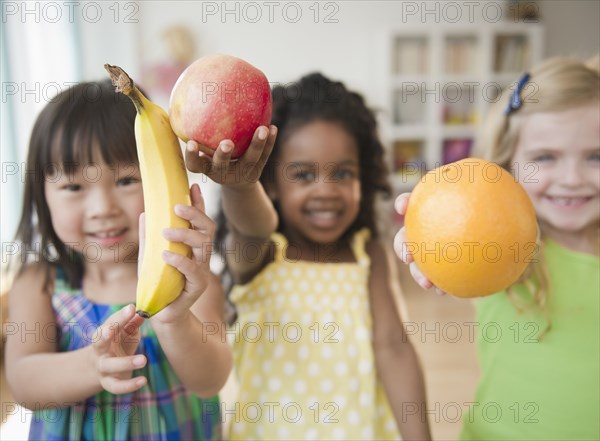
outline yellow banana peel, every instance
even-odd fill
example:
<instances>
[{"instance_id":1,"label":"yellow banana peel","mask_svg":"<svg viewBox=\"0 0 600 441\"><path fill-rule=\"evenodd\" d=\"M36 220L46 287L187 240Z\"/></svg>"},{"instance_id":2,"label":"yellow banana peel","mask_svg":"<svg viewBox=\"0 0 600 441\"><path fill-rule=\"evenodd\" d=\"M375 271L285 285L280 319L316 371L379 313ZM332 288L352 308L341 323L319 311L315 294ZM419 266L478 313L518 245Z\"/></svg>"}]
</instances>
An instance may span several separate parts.
<instances>
[{"instance_id":1,"label":"yellow banana peel","mask_svg":"<svg viewBox=\"0 0 600 441\"><path fill-rule=\"evenodd\" d=\"M105 68L109 73L117 91L126 94L133 102L137 112L135 120L135 133L143 190L145 213L145 245L138 280L136 296L136 309L138 314L145 318L149 318L160 311L177 298L184 288L185 278L176 268L165 263L161 256L161 251L166 250L186 256L191 256L191 248L183 243L171 242L162 236L162 229L167 228L189 228L189 222L177 216L174 211L175 204L190 205L189 184L179 140L171 128L168 116L164 109L147 99L137 88L127 73L117 66L106 64Z\"/></svg>"}]
</instances>

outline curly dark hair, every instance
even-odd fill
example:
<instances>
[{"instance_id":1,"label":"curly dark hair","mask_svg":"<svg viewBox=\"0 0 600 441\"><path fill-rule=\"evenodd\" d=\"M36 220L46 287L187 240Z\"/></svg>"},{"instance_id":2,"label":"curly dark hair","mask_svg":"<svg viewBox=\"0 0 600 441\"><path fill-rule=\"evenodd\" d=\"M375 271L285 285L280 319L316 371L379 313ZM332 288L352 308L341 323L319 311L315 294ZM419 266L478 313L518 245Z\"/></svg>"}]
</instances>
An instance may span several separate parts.
<instances>
[{"instance_id":1,"label":"curly dark hair","mask_svg":"<svg viewBox=\"0 0 600 441\"><path fill-rule=\"evenodd\" d=\"M388 198L391 194L391 188L388 179L388 169L384 161L385 153L384 148L378 136L376 119L373 111L368 108L363 97L358 93L348 90L342 82L332 81L320 73L311 73L301 78L298 82L274 87L272 91L273 101L272 124L278 128L278 134L273 151L263 171L260 181L266 188L275 175L275 169L282 147L292 132L312 122L325 121L340 124L354 139L358 148L360 171L361 201L358 215L354 222L344 234L341 240L347 240L356 231L364 227L369 228L373 237L380 235L377 227L375 203L378 193ZM217 216L217 229L215 237L215 249L222 255L224 248L224 242L228 232L226 220L222 208ZM226 288L232 285L226 261L225 266L222 273L222 278ZM279 209L275 203L279 218L278 231L282 231L284 224Z\"/></svg>"}]
</instances>

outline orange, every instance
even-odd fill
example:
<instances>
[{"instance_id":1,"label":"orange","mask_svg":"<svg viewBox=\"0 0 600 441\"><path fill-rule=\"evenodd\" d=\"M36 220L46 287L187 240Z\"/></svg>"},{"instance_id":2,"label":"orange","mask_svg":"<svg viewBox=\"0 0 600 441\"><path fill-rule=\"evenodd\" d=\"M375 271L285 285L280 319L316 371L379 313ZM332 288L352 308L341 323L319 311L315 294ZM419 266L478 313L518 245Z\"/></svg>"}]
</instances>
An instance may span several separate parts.
<instances>
[{"instance_id":1,"label":"orange","mask_svg":"<svg viewBox=\"0 0 600 441\"><path fill-rule=\"evenodd\" d=\"M534 208L526 192L510 173L494 163L474 158L468 158L430 171L421 179L410 196L405 219L407 250L412 253L416 264L432 283L448 293L461 297L475 297L488 295L505 289L518 280L535 256L537 233L537 224Z\"/></svg>"}]
</instances>

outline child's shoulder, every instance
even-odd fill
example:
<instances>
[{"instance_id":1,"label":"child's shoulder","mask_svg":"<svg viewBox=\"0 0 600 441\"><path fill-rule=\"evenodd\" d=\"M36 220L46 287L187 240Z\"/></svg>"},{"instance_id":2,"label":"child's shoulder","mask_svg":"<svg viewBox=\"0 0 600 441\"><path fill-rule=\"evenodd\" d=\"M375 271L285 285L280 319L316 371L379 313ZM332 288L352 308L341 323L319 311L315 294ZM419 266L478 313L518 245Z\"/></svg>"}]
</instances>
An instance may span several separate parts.
<instances>
[{"instance_id":1,"label":"child's shoulder","mask_svg":"<svg viewBox=\"0 0 600 441\"><path fill-rule=\"evenodd\" d=\"M251 258L247 259L240 259L238 258L232 259L228 255L228 261L230 269L234 275L235 283L244 285L251 281L259 274L271 263L275 261L278 251L278 245L281 249L278 236L271 236L263 243L247 247L247 249L242 248L241 252L243 256Z\"/></svg>"},{"instance_id":2,"label":"child's shoulder","mask_svg":"<svg viewBox=\"0 0 600 441\"><path fill-rule=\"evenodd\" d=\"M11 293L18 293L19 296L34 296L40 294L48 294L52 293L54 287L55 269L41 262L37 262L35 263L28 264L22 268L16 276L10 290Z\"/></svg>"}]
</instances>

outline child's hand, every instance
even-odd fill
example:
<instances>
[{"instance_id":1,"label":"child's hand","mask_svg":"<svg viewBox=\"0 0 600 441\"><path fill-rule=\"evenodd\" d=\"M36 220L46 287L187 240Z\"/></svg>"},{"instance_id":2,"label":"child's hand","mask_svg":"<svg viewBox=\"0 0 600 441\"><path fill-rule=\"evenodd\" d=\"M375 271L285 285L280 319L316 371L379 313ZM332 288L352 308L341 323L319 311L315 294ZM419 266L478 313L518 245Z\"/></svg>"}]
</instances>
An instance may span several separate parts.
<instances>
[{"instance_id":1,"label":"child's hand","mask_svg":"<svg viewBox=\"0 0 600 441\"><path fill-rule=\"evenodd\" d=\"M432 282L423 274L414 261L412 254L408 251L408 247L406 246L405 227L402 227L396 235L394 239L394 249L399 258L405 263L409 265L410 272L415 281L424 289L428 289L434 287L436 292L439 294L446 294L444 291L434 286ZM410 193L403 193L395 200L395 209L401 216L405 215L407 209Z\"/></svg>"},{"instance_id":2,"label":"child's hand","mask_svg":"<svg viewBox=\"0 0 600 441\"><path fill-rule=\"evenodd\" d=\"M114 394L124 394L133 392L146 384L147 378L140 376L131 378L133 371L144 366L147 361L144 355L133 355L140 341L140 327L145 320L135 313L134 305L128 305L110 316L96 332L96 337L92 345L94 357L93 362L98 374L101 386L107 391Z\"/></svg>"},{"instance_id":3,"label":"child's hand","mask_svg":"<svg viewBox=\"0 0 600 441\"><path fill-rule=\"evenodd\" d=\"M193 172L204 173L217 183L231 187L242 187L253 184L259 179L265 164L271 153L277 133L277 128L273 126L268 127L260 126L256 130L248 150L236 161L231 161L231 154L235 145L229 140L223 140L215 151L201 145L194 141L188 141L186 148L186 167Z\"/></svg>"},{"instance_id":4,"label":"child's hand","mask_svg":"<svg viewBox=\"0 0 600 441\"><path fill-rule=\"evenodd\" d=\"M214 222L205 214L205 203L199 186L195 184L190 188L192 206L176 205L175 210L177 215L190 222L192 228L170 228L163 230L163 236L170 241L184 243L190 246L193 254L191 258L163 250L163 259L182 273L186 279L184 289L178 298L150 319L163 323L172 323L180 320L205 290L208 285L210 270L210 259L212 252L212 244L215 227ZM140 231L140 238L144 234L142 225Z\"/></svg>"}]
</instances>

